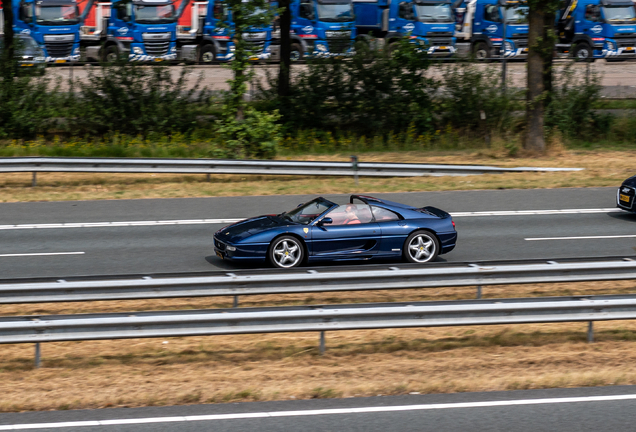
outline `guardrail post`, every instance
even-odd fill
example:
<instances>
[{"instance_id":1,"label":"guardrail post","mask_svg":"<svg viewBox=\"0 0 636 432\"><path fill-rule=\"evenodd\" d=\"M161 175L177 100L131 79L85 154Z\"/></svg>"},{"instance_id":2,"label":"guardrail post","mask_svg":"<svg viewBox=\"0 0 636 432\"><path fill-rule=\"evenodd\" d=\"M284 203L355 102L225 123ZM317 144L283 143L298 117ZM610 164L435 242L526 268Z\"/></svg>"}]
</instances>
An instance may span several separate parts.
<instances>
[{"instance_id":1,"label":"guardrail post","mask_svg":"<svg viewBox=\"0 0 636 432\"><path fill-rule=\"evenodd\" d=\"M588 343L593 343L594 341L594 336L593 321L589 321L588 323L588 327L587 338Z\"/></svg>"},{"instance_id":2,"label":"guardrail post","mask_svg":"<svg viewBox=\"0 0 636 432\"><path fill-rule=\"evenodd\" d=\"M207 181L208 182L212 181L211 180L211 176L210 173L207 173L206 177Z\"/></svg>"},{"instance_id":3,"label":"guardrail post","mask_svg":"<svg viewBox=\"0 0 636 432\"><path fill-rule=\"evenodd\" d=\"M36 187L37 185L37 172L32 172L32 187Z\"/></svg>"},{"instance_id":4,"label":"guardrail post","mask_svg":"<svg viewBox=\"0 0 636 432\"><path fill-rule=\"evenodd\" d=\"M476 299L481 299L482 297L482 288L479 284L477 287Z\"/></svg>"},{"instance_id":5,"label":"guardrail post","mask_svg":"<svg viewBox=\"0 0 636 432\"><path fill-rule=\"evenodd\" d=\"M238 308L239 304L239 296L237 295L235 295L233 301L233 308Z\"/></svg>"},{"instance_id":6,"label":"guardrail post","mask_svg":"<svg viewBox=\"0 0 636 432\"><path fill-rule=\"evenodd\" d=\"M35 368L39 368L40 367L41 359L41 353L40 344L39 342L35 344Z\"/></svg>"},{"instance_id":7,"label":"guardrail post","mask_svg":"<svg viewBox=\"0 0 636 432\"><path fill-rule=\"evenodd\" d=\"M325 331L321 331L320 334L320 346L319 351L320 349L320 355L324 355L325 351Z\"/></svg>"},{"instance_id":8,"label":"guardrail post","mask_svg":"<svg viewBox=\"0 0 636 432\"><path fill-rule=\"evenodd\" d=\"M358 158L356 155L352 155L350 158L351 163L352 165L352 169L354 173L355 184L357 185L359 184L358 175L358 169L359 171L358 164Z\"/></svg>"}]
</instances>

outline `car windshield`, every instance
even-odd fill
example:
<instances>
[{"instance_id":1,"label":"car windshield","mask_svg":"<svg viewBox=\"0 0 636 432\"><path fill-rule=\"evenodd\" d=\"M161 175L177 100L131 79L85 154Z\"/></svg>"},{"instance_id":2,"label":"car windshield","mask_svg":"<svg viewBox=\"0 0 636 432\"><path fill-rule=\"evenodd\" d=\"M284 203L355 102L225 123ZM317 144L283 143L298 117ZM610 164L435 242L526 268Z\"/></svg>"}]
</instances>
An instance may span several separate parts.
<instances>
[{"instance_id":1,"label":"car windshield","mask_svg":"<svg viewBox=\"0 0 636 432\"><path fill-rule=\"evenodd\" d=\"M352 7L351 3L332 3L326 4L318 3L317 7L319 20L326 22L348 22L353 21L353 14Z\"/></svg>"},{"instance_id":2,"label":"car windshield","mask_svg":"<svg viewBox=\"0 0 636 432\"><path fill-rule=\"evenodd\" d=\"M175 21L175 10L172 4L156 6L141 5L137 6L135 14L136 22L143 24L148 24L171 23Z\"/></svg>"},{"instance_id":3,"label":"car windshield","mask_svg":"<svg viewBox=\"0 0 636 432\"><path fill-rule=\"evenodd\" d=\"M447 23L454 22L451 9L450 4L445 3L443 4L416 4L415 8L417 13L418 20L422 22L429 23L435 22L440 23Z\"/></svg>"},{"instance_id":4,"label":"car windshield","mask_svg":"<svg viewBox=\"0 0 636 432\"><path fill-rule=\"evenodd\" d=\"M604 6L603 9L605 21L609 23L617 23L619 22L632 23L636 21L636 15L635 11L634 6Z\"/></svg>"},{"instance_id":5,"label":"car windshield","mask_svg":"<svg viewBox=\"0 0 636 432\"><path fill-rule=\"evenodd\" d=\"M333 206L333 204L327 201L321 199L317 199L301 205L291 211L279 214L278 216L290 221L306 225L310 223L323 213Z\"/></svg>"},{"instance_id":6,"label":"car windshield","mask_svg":"<svg viewBox=\"0 0 636 432\"><path fill-rule=\"evenodd\" d=\"M79 23L79 12L77 6L73 3L68 5L46 6L36 5L35 11L36 15L36 22L41 25L48 25L52 26L63 25L71 25Z\"/></svg>"},{"instance_id":7,"label":"car windshield","mask_svg":"<svg viewBox=\"0 0 636 432\"><path fill-rule=\"evenodd\" d=\"M528 6L517 6L519 7L502 8L502 11L506 18L506 23L519 24L528 22Z\"/></svg>"}]
</instances>

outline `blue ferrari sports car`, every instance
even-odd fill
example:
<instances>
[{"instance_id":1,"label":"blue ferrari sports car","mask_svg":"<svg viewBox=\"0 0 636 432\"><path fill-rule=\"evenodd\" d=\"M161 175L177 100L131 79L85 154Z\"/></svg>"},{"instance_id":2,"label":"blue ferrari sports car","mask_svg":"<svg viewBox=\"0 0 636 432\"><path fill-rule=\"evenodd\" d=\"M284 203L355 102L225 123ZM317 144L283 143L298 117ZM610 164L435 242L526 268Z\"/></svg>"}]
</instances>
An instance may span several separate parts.
<instances>
[{"instance_id":1,"label":"blue ferrari sports car","mask_svg":"<svg viewBox=\"0 0 636 432\"><path fill-rule=\"evenodd\" d=\"M636 207L634 204L636 193L636 176L632 176L624 181L620 187L617 192L617 207L628 211L636 213Z\"/></svg>"},{"instance_id":2,"label":"blue ferrari sports car","mask_svg":"<svg viewBox=\"0 0 636 432\"><path fill-rule=\"evenodd\" d=\"M276 215L266 215L247 219L223 228L214 234L215 253L220 258L235 261L265 261L278 268L292 268L308 262L372 259L377 258L400 258L413 263L425 263L433 260L440 254L448 253L455 247L457 236L454 223L449 213L430 206L420 208L366 196L352 195L348 203L341 205L320 197L300 205L293 210Z\"/></svg>"}]
</instances>

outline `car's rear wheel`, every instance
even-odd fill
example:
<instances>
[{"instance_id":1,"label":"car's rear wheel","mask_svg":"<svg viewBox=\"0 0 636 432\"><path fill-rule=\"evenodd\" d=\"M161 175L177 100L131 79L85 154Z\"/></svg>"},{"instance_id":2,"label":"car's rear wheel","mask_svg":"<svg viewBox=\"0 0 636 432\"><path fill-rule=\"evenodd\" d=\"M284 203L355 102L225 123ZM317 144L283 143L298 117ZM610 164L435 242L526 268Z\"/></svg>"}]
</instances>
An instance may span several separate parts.
<instances>
[{"instance_id":1,"label":"car's rear wheel","mask_svg":"<svg viewBox=\"0 0 636 432\"><path fill-rule=\"evenodd\" d=\"M435 235L428 231L415 231L409 235L405 242L403 249L403 254L406 261L414 263L424 263L432 261L436 258L439 253L439 243Z\"/></svg>"},{"instance_id":2,"label":"car's rear wheel","mask_svg":"<svg viewBox=\"0 0 636 432\"><path fill-rule=\"evenodd\" d=\"M268 253L269 260L273 266L280 268L290 268L299 266L303 262L304 254L304 248L300 241L296 238L291 236L283 236L275 239L271 244Z\"/></svg>"}]
</instances>

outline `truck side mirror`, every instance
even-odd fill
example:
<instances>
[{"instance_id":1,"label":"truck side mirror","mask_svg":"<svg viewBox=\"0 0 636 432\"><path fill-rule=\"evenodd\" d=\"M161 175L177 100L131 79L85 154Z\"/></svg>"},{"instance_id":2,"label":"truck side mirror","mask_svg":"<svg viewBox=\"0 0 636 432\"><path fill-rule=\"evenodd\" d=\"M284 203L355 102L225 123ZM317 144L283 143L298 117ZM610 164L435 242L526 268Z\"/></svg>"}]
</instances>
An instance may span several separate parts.
<instances>
[{"instance_id":1,"label":"truck side mirror","mask_svg":"<svg viewBox=\"0 0 636 432\"><path fill-rule=\"evenodd\" d=\"M306 19L313 20L315 19L311 4L307 3L302 3L300 6L299 12L299 16Z\"/></svg>"}]
</instances>

